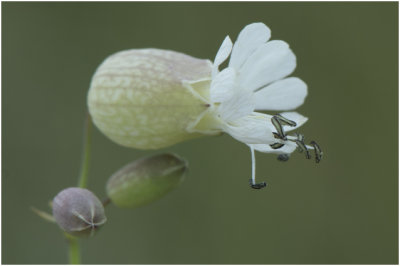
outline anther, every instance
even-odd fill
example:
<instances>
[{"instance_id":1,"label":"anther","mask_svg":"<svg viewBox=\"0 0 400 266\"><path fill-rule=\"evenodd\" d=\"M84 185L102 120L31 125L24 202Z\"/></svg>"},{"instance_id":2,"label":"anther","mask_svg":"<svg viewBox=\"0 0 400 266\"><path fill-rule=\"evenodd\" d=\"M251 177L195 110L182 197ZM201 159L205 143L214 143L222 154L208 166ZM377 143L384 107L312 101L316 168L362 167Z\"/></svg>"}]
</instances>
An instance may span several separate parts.
<instances>
[{"instance_id":1,"label":"anther","mask_svg":"<svg viewBox=\"0 0 400 266\"><path fill-rule=\"evenodd\" d=\"M261 189L267 186L266 182L256 183L254 185L252 179L249 179L249 181L251 188L256 189Z\"/></svg>"},{"instance_id":2,"label":"anther","mask_svg":"<svg viewBox=\"0 0 400 266\"><path fill-rule=\"evenodd\" d=\"M295 121L290 120L284 117L280 114L278 114L274 116L277 117L278 120L283 124L284 124L294 127L297 125Z\"/></svg>"},{"instance_id":3,"label":"anther","mask_svg":"<svg viewBox=\"0 0 400 266\"><path fill-rule=\"evenodd\" d=\"M287 140L285 133L281 124L278 117L277 116L273 116L271 119L271 121L275 128L276 128L278 137L283 140ZM275 133L274 136L276 136Z\"/></svg>"},{"instance_id":4,"label":"anther","mask_svg":"<svg viewBox=\"0 0 400 266\"><path fill-rule=\"evenodd\" d=\"M273 132L274 138L286 141L289 140L295 142L300 152L305 152L306 159L311 159L310 151L305 144L304 141L305 140L304 135L296 133L296 139L292 136L287 136L283 128L283 125L287 125L293 127L297 125L295 121L290 120L284 117L280 114L272 116L271 121L277 132ZM318 164L321 161L323 153L321 149L318 144L314 140L310 143L313 147L315 152L315 159ZM277 142L270 145L272 149L278 149L284 146L285 143ZM281 161L286 161L290 158L288 154L280 154L277 159Z\"/></svg>"},{"instance_id":5,"label":"anther","mask_svg":"<svg viewBox=\"0 0 400 266\"><path fill-rule=\"evenodd\" d=\"M315 141L311 141L310 143L314 148L315 153L315 157L316 163L319 163L321 161L323 153L320 147Z\"/></svg>"},{"instance_id":6,"label":"anther","mask_svg":"<svg viewBox=\"0 0 400 266\"><path fill-rule=\"evenodd\" d=\"M278 149L284 146L286 144L280 143L274 143L269 145L272 147L270 148L274 149Z\"/></svg>"},{"instance_id":7,"label":"anther","mask_svg":"<svg viewBox=\"0 0 400 266\"><path fill-rule=\"evenodd\" d=\"M285 162L289 160L289 155L287 154L279 154L277 158L279 161Z\"/></svg>"},{"instance_id":8,"label":"anther","mask_svg":"<svg viewBox=\"0 0 400 266\"><path fill-rule=\"evenodd\" d=\"M295 141L298 147L300 148L301 152L304 151L306 152L306 157L307 159L311 159L311 157L309 151L303 141L297 140Z\"/></svg>"},{"instance_id":9,"label":"anther","mask_svg":"<svg viewBox=\"0 0 400 266\"><path fill-rule=\"evenodd\" d=\"M282 139L282 136L281 136L277 133L276 132L272 132L274 136L274 138L278 139Z\"/></svg>"}]
</instances>

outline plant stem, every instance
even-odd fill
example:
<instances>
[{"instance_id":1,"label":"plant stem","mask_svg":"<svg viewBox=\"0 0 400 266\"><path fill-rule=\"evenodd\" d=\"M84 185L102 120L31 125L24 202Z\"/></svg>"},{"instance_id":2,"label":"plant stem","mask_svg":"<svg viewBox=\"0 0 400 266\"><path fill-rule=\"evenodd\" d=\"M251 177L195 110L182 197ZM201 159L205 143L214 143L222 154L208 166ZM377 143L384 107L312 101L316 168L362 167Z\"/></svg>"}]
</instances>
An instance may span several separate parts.
<instances>
[{"instance_id":1,"label":"plant stem","mask_svg":"<svg viewBox=\"0 0 400 266\"><path fill-rule=\"evenodd\" d=\"M80 257L80 252L78 240L77 238L71 236L67 236L67 238L69 242L69 263L72 264L81 264Z\"/></svg>"},{"instance_id":2,"label":"plant stem","mask_svg":"<svg viewBox=\"0 0 400 266\"><path fill-rule=\"evenodd\" d=\"M91 135L92 127L92 123L91 118L89 113L87 113L86 116L85 124L84 129L84 134L83 147L82 156L81 171L78 183L78 186L82 188L86 188L87 187L88 179L89 165L90 157Z\"/></svg>"},{"instance_id":3,"label":"plant stem","mask_svg":"<svg viewBox=\"0 0 400 266\"><path fill-rule=\"evenodd\" d=\"M82 188L87 188L89 168L90 154L92 123L91 118L89 113L87 111L84 127L84 134L83 143L82 158L80 175L78 181L78 186ZM79 243L77 238L69 235L66 235L69 242L69 264L80 264L81 262Z\"/></svg>"}]
</instances>

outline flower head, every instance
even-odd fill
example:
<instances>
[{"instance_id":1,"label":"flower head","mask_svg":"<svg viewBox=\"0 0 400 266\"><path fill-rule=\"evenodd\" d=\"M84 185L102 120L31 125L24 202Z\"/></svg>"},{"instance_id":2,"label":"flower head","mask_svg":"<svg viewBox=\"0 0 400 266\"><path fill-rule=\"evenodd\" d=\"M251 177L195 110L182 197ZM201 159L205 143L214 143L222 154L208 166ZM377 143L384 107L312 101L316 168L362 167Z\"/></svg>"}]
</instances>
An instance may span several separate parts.
<instances>
[{"instance_id":1,"label":"flower head","mask_svg":"<svg viewBox=\"0 0 400 266\"><path fill-rule=\"evenodd\" d=\"M262 23L254 23L245 27L240 33L234 46L228 35L224 40L215 58L212 70L212 79L210 87L210 105L209 112L204 116L211 116L214 122L213 129L222 131L249 146L252 154L252 176L251 185L255 188L260 188L260 184L255 184L255 163L254 150L266 153L275 153L283 155L281 160L287 160L289 154L298 147L306 152L306 156L310 159L309 150L318 147L316 154L316 159L318 163L322 154L316 142L312 142L312 146L304 145L304 139L303 135L287 136L286 132L296 129L306 122L307 118L296 112L283 112L278 115L269 115L257 111L271 110L282 111L292 110L302 105L307 94L307 86L301 79L294 77L286 77L294 71L296 64L296 58L286 42L278 40L269 41L271 33L269 28ZM230 56L229 65L220 72L219 67Z\"/></svg>"},{"instance_id":2,"label":"flower head","mask_svg":"<svg viewBox=\"0 0 400 266\"><path fill-rule=\"evenodd\" d=\"M88 106L94 122L103 133L116 142L125 146L146 149L155 149L169 146L181 141L200 136L226 133L249 146L252 154L252 186L256 189L254 151L279 154L283 161L298 147L310 158L309 150L314 148L317 162L321 157L322 153L315 142L305 146L303 135L288 136L286 133L299 127L306 122L307 118L292 110L300 106L307 95L307 86L300 78L288 77L296 68L296 58L286 42L278 40L270 41L271 31L264 23L254 23L245 27L240 33L234 45L227 35L218 51L213 64L208 60L197 59L177 52L155 49L137 49L120 52L109 57L103 62L94 75L88 97ZM258 112L267 110L276 111L286 111L275 115ZM218 67L230 57L228 65L223 71Z\"/></svg>"},{"instance_id":3,"label":"flower head","mask_svg":"<svg viewBox=\"0 0 400 266\"><path fill-rule=\"evenodd\" d=\"M296 59L288 44L282 41L269 41L270 31L268 27L261 23L253 23L243 28L234 46L228 36L224 40L215 58L212 70L212 79L210 89L210 100L212 104L209 109L210 115L215 118L215 130L220 130L229 134L236 139L242 142L253 146L255 150L259 150L263 152L288 153L292 152L297 146L292 142L285 140L279 141L286 144L279 149L273 149L269 145L278 142L273 133L276 129L271 120L273 116L254 111L273 110L293 110L302 104L307 94L307 86L301 79L294 77L285 78L293 72L296 66ZM282 125L285 131L293 130L306 122L307 118L295 112L280 113L284 117L295 122L296 126ZM229 66L219 72L219 65L230 56Z\"/></svg>"}]
</instances>

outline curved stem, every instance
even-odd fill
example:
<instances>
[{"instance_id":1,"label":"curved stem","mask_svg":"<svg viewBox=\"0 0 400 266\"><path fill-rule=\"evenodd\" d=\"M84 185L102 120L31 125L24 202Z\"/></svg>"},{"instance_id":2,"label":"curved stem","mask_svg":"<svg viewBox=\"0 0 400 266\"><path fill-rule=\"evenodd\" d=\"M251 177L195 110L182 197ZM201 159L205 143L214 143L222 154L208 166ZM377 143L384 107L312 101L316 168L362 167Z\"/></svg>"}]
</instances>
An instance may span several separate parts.
<instances>
[{"instance_id":1,"label":"curved stem","mask_svg":"<svg viewBox=\"0 0 400 266\"><path fill-rule=\"evenodd\" d=\"M90 157L91 135L92 127L92 123L91 118L89 113L87 113L86 116L85 124L84 129L84 134L83 147L82 156L81 171L78 183L78 186L82 188L86 188L87 187L88 179L89 165Z\"/></svg>"}]
</instances>

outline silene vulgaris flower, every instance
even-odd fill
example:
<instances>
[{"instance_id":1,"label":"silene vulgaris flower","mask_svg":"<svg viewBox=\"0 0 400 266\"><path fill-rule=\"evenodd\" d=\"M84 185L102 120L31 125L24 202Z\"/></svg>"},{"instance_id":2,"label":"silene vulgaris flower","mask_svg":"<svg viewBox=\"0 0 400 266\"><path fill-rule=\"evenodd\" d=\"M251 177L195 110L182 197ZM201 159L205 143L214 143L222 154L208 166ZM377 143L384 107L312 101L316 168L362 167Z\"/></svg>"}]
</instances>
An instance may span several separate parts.
<instances>
[{"instance_id":1,"label":"silene vulgaris flower","mask_svg":"<svg viewBox=\"0 0 400 266\"><path fill-rule=\"evenodd\" d=\"M256 189L265 187L266 183L255 183L255 151L278 154L278 159L285 161L294 150L298 149L306 154L306 158L311 159L310 150L314 150L316 163L322 159L322 151L314 140L307 146L304 141L304 136L300 134L288 135L287 133L298 128L306 122L307 118L292 110L302 105L307 94L307 85L298 77L288 77L296 68L296 58L286 42L279 40L270 40L271 30L262 23L254 23L245 27L240 33L235 43L227 35L218 51L213 63L208 60L198 59L178 52L156 49L135 49L119 52L107 58L98 68L92 79L88 95L88 106L95 125L108 137L120 145L142 149L156 149L166 147L185 140L205 135L218 135L224 132L250 147L252 162L252 176L250 182L251 187ZM220 70L220 65L229 58L226 68ZM280 111L271 115L259 111Z\"/></svg>"}]
</instances>

